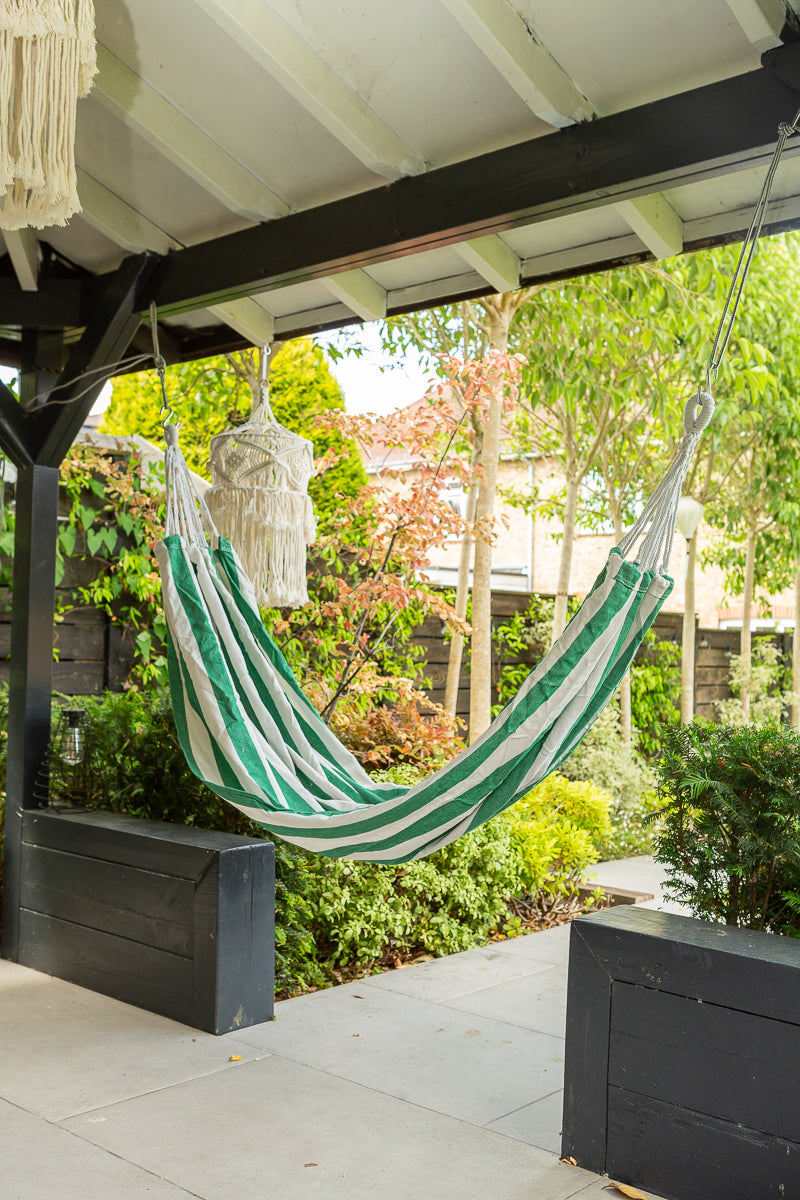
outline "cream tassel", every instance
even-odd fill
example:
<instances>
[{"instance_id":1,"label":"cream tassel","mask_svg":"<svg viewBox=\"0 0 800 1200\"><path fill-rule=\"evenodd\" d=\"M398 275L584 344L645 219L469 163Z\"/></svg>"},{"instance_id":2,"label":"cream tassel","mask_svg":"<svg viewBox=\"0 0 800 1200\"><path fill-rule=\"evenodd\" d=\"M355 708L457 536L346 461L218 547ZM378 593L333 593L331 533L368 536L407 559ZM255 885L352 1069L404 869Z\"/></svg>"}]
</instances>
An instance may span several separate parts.
<instances>
[{"instance_id":1,"label":"cream tassel","mask_svg":"<svg viewBox=\"0 0 800 1200\"><path fill-rule=\"evenodd\" d=\"M32 226L39 229L64 223L80 209L74 154L77 98L88 93L97 70L94 31L94 9L92 0L0 0L0 228L14 230Z\"/></svg>"},{"instance_id":2,"label":"cream tassel","mask_svg":"<svg viewBox=\"0 0 800 1200\"><path fill-rule=\"evenodd\" d=\"M247 424L212 438L209 457L213 486L204 498L219 533L229 539L255 589L259 604L265 607L298 607L307 603L306 548L317 537L313 511L307 492L308 481L314 472L313 447L310 441L283 428L275 420L269 406L266 384L262 383L260 400Z\"/></svg>"}]
</instances>

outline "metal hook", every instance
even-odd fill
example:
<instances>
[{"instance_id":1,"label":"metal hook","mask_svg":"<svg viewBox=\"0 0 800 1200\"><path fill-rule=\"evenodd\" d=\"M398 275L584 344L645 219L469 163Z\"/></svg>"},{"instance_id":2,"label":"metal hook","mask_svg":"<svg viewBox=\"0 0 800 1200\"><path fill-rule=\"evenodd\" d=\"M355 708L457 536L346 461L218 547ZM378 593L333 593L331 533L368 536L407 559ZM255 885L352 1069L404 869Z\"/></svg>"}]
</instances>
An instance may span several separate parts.
<instances>
[{"instance_id":1,"label":"metal hook","mask_svg":"<svg viewBox=\"0 0 800 1200\"><path fill-rule=\"evenodd\" d=\"M166 385L166 362L160 352L158 333L158 318L156 301L150 303L150 314L151 332L153 343L153 354L154 362L159 378L162 396L162 406L159 416L163 418L162 425L175 424L175 415L167 396Z\"/></svg>"},{"instance_id":2,"label":"metal hook","mask_svg":"<svg viewBox=\"0 0 800 1200\"><path fill-rule=\"evenodd\" d=\"M260 383L265 384L267 380L267 374L268 360L271 353L271 348L269 344L264 343L261 350L260 367Z\"/></svg>"}]
</instances>

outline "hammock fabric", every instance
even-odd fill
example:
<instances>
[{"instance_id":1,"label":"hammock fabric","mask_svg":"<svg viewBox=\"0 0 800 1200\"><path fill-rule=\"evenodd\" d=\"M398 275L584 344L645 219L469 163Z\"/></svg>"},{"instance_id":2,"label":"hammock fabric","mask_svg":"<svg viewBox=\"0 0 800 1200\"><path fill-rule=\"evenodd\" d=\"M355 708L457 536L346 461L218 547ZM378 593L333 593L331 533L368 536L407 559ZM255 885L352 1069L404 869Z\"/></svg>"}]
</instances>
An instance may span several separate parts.
<instances>
[{"instance_id":1,"label":"hammock fabric","mask_svg":"<svg viewBox=\"0 0 800 1200\"><path fill-rule=\"evenodd\" d=\"M192 771L216 793L288 841L327 856L395 863L424 857L510 806L559 765L577 745L619 685L673 584L666 572L682 484L698 438L714 410L710 394L700 392L687 403L682 444L665 477L634 527L613 552L586 600L553 647L482 736L437 773L411 788L373 781L311 706L261 621L254 592L229 542L220 537L214 550L207 543L174 426L167 426L168 536L157 547L167 625L171 693L179 739Z\"/></svg>"}]
</instances>

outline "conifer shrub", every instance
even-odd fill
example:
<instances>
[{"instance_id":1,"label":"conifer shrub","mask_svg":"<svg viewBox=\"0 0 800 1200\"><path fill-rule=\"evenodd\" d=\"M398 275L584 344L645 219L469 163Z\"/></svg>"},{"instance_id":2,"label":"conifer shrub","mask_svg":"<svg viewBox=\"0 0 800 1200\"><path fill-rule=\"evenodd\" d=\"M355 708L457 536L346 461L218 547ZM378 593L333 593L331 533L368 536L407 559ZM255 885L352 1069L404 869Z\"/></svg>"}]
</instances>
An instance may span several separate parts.
<instances>
[{"instance_id":1,"label":"conifer shrub","mask_svg":"<svg viewBox=\"0 0 800 1200\"><path fill-rule=\"evenodd\" d=\"M655 838L655 858L667 867L668 893L698 917L729 925L800 936L800 736L786 727L751 726L737 727L696 723L671 729L666 737L663 756L658 767L661 827Z\"/></svg>"}]
</instances>

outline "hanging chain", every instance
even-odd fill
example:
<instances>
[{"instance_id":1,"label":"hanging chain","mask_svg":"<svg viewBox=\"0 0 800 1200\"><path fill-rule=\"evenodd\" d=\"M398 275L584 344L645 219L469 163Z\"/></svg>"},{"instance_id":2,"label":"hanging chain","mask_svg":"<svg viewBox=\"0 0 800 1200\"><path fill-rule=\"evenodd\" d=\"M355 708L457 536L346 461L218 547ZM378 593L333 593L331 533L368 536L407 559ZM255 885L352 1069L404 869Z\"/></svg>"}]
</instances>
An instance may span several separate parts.
<instances>
[{"instance_id":1,"label":"hanging chain","mask_svg":"<svg viewBox=\"0 0 800 1200\"><path fill-rule=\"evenodd\" d=\"M788 138L800 129L800 109L790 124L783 122L779 125L779 135L770 165L741 250L720 319L706 372L706 390L710 393L712 382L716 377L730 339L742 296L745 283L755 254L775 175Z\"/></svg>"}]
</instances>

